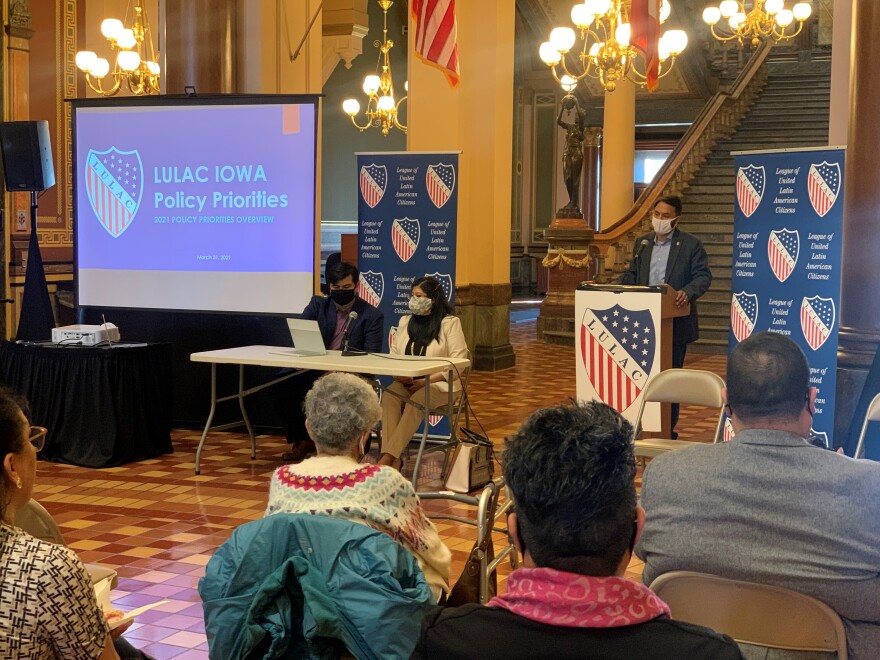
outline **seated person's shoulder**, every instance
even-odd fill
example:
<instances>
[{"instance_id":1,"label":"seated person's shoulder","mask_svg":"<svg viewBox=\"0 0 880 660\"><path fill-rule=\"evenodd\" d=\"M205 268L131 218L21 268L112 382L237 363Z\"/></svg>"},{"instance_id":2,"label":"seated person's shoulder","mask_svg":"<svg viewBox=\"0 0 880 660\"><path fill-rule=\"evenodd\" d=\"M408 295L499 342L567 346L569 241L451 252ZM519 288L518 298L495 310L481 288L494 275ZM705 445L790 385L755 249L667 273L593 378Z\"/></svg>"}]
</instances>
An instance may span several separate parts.
<instances>
[{"instance_id":1,"label":"seated person's shoulder","mask_svg":"<svg viewBox=\"0 0 880 660\"><path fill-rule=\"evenodd\" d=\"M737 643L730 637L705 627L664 617L649 622L645 625L650 627L649 633L652 641L652 646L658 649L667 647L673 653L667 657L681 658L683 660L738 660L743 657Z\"/></svg>"}]
</instances>

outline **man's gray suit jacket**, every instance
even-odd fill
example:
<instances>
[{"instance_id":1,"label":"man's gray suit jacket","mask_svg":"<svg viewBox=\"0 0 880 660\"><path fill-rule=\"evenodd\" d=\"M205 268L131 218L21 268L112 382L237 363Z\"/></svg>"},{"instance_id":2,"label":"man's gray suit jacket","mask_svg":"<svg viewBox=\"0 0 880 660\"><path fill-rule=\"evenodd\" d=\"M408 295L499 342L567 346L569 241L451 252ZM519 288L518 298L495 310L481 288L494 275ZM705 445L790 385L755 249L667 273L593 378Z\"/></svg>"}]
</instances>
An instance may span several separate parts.
<instances>
[{"instance_id":1,"label":"man's gray suit jacket","mask_svg":"<svg viewBox=\"0 0 880 660\"><path fill-rule=\"evenodd\" d=\"M880 658L880 463L854 459L812 446L796 435L779 431L743 430L730 442L677 450L655 458L644 474L641 499L648 520L635 552L645 561L643 580L648 585L659 575L670 571L687 570L784 587L815 597L829 605L844 619L851 659L874 660Z\"/></svg>"}]
</instances>

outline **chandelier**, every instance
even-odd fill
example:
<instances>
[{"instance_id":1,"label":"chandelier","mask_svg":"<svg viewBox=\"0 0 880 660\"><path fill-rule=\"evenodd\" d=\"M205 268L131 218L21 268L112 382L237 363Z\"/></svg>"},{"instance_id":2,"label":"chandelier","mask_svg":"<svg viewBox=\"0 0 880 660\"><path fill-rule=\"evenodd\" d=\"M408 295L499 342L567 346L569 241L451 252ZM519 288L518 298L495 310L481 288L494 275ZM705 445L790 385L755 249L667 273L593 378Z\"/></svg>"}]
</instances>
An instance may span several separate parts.
<instances>
[{"instance_id":1,"label":"chandelier","mask_svg":"<svg viewBox=\"0 0 880 660\"><path fill-rule=\"evenodd\" d=\"M647 85L646 74L636 66L636 58L642 55L630 42L631 27L629 21L627 5L623 0L586 0L581 4L575 5L571 11L571 20L580 32L580 37L583 43L577 55L580 65L580 72L569 70L566 55L574 48L577 38L576 31L568 27L557 27L551 31L549 40L540 45L539 55L543 62L550 67L554 78L567 91L571 91L579 81L588 76L598 79L607 92L614 92L619 81L624 79L641 86ZM658 50L659 60L658 79L669 73L674 65L675 59L686 47L688 38L684 30L667 30L659 39ZM659 19L662 24L672 11L668 0L662 0ZM556 67L561 64L562 76Z\"/></svg>"},{"instance_id":2,"label":"chandelier","mask_svg":"<svg viewBox=\"0 0 880 660\"><path fill-rule=\"evenodd\" d=\"M718 40L724 42L736 39L742 46L744 41L750 39L753 46L758 46L760 39L772 39L777 42L793 38L801 32L804 22L812 13L811 2L798 2L790 9L784 8L784 0L754 0L754 7L748 13L743 3L737 0L723 0L718 7L712 6L706 7L703 13L703 19L710 27L712 35ZM721 18L726 19L727 25L723 28L727 33L715 29ZM787 29L797 20L797 29L787 33Z\"/></svg>"},{"instance_id":3,"label":"chandelier","mask_svg":"<svg viewBox=\"0 0 880 660\"><path fill-rule=\"evenodd\" d=\"M404 96L399 101L395 101L389 54L394 42L387 39L387 13L394 0L377 0L383 11L383 41L375 40L373 45L380 50L375 74L364 77L363 90L368 98L365 114L367 122L359 126L356 117L360 110L360 104L354 97L343 101L343 109L350 117L354 125L362 132L371 126L381 128L383 135L387 136L391 128L396 128L406 133L407 127L399 121L398 113L401 105L408 98ZM408 91L408 86L405 82L405 91Z\"/></svg>"},{"instance_id":4,"label":"chandelier","mask_svg":"<svg viewBox=\"0 0 880 660\"><path fill-rule=\"evenodd\" d=\"M152 41L152 35L144 8L142 0L130 0L124 18L127 19L134 2L134 14L130 29L125 27L123 21L113 18L105 19L101 24L101 33L108 39L112 53L117 51L112 69L108 60L97 56L94 51L78 51L75 57L76 66L85 73L87 84L94 91L103 96L114 96L125 86L135 95L159 94L160 69ZM109 73L111 82L105 82Z\"/></svg>"}]
</instances>

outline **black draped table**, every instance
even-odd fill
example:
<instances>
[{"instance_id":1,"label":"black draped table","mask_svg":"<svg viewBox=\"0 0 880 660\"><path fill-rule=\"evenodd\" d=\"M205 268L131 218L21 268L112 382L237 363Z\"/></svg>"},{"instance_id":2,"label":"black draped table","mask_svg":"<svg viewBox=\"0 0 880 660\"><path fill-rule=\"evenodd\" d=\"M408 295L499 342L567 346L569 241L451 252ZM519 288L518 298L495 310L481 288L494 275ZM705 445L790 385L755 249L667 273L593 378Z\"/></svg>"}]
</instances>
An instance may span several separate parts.
<instances>
[{"instance_id":1,"label":"black draped table","mask_svg":"<svg viewBox=\"0 0 880 660\"><path fill-rule=\"evenodd\" d=\"M116 344L112 346L91 348L46 344L25 344L6 341L0 347L0 360L6 384L29 400L31 423L50 429L41 458L90 467L111 467L172 452L170 433L172 416L171 351L168 344Z\"/></svg>"}]
</instances>

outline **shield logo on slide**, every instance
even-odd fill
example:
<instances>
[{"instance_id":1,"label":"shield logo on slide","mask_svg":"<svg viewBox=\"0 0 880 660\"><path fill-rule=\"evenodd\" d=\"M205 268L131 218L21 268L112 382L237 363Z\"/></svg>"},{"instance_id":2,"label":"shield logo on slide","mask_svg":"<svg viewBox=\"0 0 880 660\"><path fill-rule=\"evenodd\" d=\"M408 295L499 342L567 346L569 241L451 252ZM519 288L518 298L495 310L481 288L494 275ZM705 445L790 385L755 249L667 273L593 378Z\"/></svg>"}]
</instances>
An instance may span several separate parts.
<instances>
[{"instance_id":1,"label":"shield logo on slide","mask_svg":"<svg viewBox=\"0 0 880 660\"><path fill-rule=\"evenodd\" d=\"M838 163L829 163L824 161L819 164L811 164L808 176L808 195L813 208L820 217L824 217L833 206L840 191L841 182L840 167Z\"/></svg>"},{"instance_id":2,"label":"shield logo on slide","mask_svg":"<svg viewBox=\"0 0 880 660\"><path fill-rule=\"evenodd\" d=\"M86 158L85 183L87 194L92 208L99 222L112 237L117 238L130 227L140 205L143 189L143 167L138 150L121 151L114 146L105 151L90 150Z\"/></svg>"},{"instance_id":3,"label":"shield logo on slide","mask_svg":"<svg viewBox=\"0 0 880 660\"><path fill-rule=\"evenodd\" d=\"M731 327L737 341L741 342L752 334L758 317L758 299L756 294L752 294L741 292L733 295L731 306Z\"/></svg>"},{"instance_id":4,"label":"shield logo on slide","mask_svg":"<svg viewBox=\"0 0 880 660\"><path fill-rule=\"evenodd\" d=\"M764 167L760 166L748 165L750 166L738 168L736 183L736 192L738 204L743 214L748 218L754 213L760 204L765 190L766 176Z\"/></svg>"},{"instance_id":5,"label":"shield logo on slide","mask_svg":"<svg viewBox=\"0 0 880 660\"><path fill-rule=\"evenodd\" d=\"M769 262L773 273L780 282L784 282L791 274L796 264L799 254L799 232L783 228L782 230L775 230L771 231L768 243L768 252Z\"/></svg>"},{"instance_id":6,"label":"shield logo on slide","mask_svg":"<svg viewBox=\"0 0 880 660\"><path fill-rule=\"evenodd\" d=\"M384 291L384 277L382 272L365 271L361 273L358 285L357 295L363 300L374 307L378 307L382 299Z\"/></svg>"},{"instance_id":7,"label":"shield logo on slide","mask_svg":"<svg viewBox=\"0 0 880 660\"><path fill-rule=\"evenodd\" d=\"M420 237L420 224L418 220L404 218L393 220L391 231L393 248L402 261L406 262L410 260L414 254L418 246Z\"/></svg>"},{"instance_id":8,"label":"shield logo on slide","mask_svg":"<svg viewBox=\"0 0 880 660\"><path fill-rule=\"evenodd\" d=\"M431 277L439 281L443 289L448 301L452 301L453 289L453 277L449 274L442 274L438 272L426 274L426 277Z\"/></svg>"},{"instance_id":9,"label":"shield logo on slide","mask_svg":"<svg viewBox=\"0 0 880 660\"><path fill-rule=\"evenodd\" d=\"M429 165L426 171L426 185L429 197L434 205L438 208L444 206L452 194L455 187L455 169L452 165L440 164Z\"/></svg>"},{"instance_id":10,"label":"shield logo on slide","mask_svg":"<svg viewBox=\"0 0 880 660\"><path fill-rule=\"evenodd\" d=\"M818 350L830 336L834 326L835 316L835 310L834 301L829 298L822 298L817 295L810 298L804 297L802 301L800 319L802 329L805 339L812 350Z\"/></svg>"},{"instance_id":11,"label":"shield logo on slide","mask_svg":"<svg viewBox=\"0 0 880 660\"><path fill-rule=\"evenodd\" d=\"M360 167L359 184L362 197L365 202L370 208L374 208L382 199L386 190L388 178L386 166L373 163Z\"/></svg>"},{"instance_id":12,"label":"shield logo on slide","mask_svg":"<svg viewBox=\"0 0 880 660\"><path fill-rule=\"evenodd\" d=\"M654 361L657 344L653 319L649 310L632 310L616 305L612 308L601 310L587 308L580 329L580 345L583 364L592 385L601 400L622 413L636 401L647 383Z\"/></svg>"}]
</instances>

